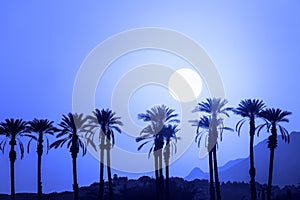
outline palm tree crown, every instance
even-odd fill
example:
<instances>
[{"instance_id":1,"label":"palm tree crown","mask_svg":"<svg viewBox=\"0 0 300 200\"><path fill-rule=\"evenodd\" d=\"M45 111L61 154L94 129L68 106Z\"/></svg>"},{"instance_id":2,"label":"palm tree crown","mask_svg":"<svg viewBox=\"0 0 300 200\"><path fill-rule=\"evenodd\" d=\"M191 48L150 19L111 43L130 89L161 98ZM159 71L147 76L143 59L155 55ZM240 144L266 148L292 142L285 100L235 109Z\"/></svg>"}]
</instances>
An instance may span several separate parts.
<instances>
[{"instance_id":1,"label":"palm tree crown","mask_svg":"<svg viewBox=\"0 0 300 200\"><path fill-rule=\"evenodd\" d=\"M198 147L200 147L200 143L204 135L205 137L206 135L205 143L206 141L206 147L210 146L208 145L209 139L208 141L210 127L212 119L211 120L211 116L203 116L198 120L190 120L189 122L193 123L192 124L192 126L197 126L195 141L198 145ZM228 127L225 127L223 123L223 118L222 120L221 118L217 120L217 129L219 132L221 142L222 140L223 131L226 130L233 131L233 129Z\"/></svg>"},{"instance_id":2,"label":"palm tree crown","mask_svg":"<svg viewBox=\"0 0 300 200\"><path fill-rule=\"evenodd\" d=\"M229 117L228 111L230 111L233 109L229 107L225 107L228 102L226 99L218 98L207 98L206 101L199 103L193 111L194 112L204 112L212 115L218 115L222 114L228 117Z\"/></svg>"},{"instance_id":3,"label":"palm tree crown","mask_svg":"<svg viewBox=\"0 0 300 200\"><path fill-rule=\"evenodd\" d=\"M59 129L58 130L57 138L61 138L50 145L50 148L55 148L62 147L67 141L67 147L70 148L70 152L74 153L78 153L79 151L79 146L83 151L83 155L87 154L86 153L86 146L84 143L82 135L80 133L86 132L85 131L86 126L85 123L87 119L82 115L84 114L80 114L74 113L76 114L69 113L68 116L64 115L63 114L62 122L58 124L61 128Z\"/></svg>"},{"instance_id":4,"label":"palm tree crown","mask_svg":"<svg viewBox=\"0 0 300 200\"><path fill-rule=\"evenodd\" d=\"M201 135L205 132L199 132L199 128L203 128L207 130L206 132L209 133L208 138L207 146L209 151L212 149L217 142L217 138L220 136L222 140L222 136L223 130L233 130L227 127L224 127L223 123L224 119L222 115L229 117L228 111L230 111L233 109L230 107L225 107L228 102L226 99L218 98L207 98L206 101L199 103L193 111L194 112L203 112L208 114L208 116L204 116L198 120L190 120L193 126L197 126L197 134L196 139L201 139L200 134Z\"/></svg>"},{"instance_id":5,"label":"palm tree crown","mask_svg":"<svg viewBox=\"0 0 300 200\"><path fill-rule=\"evenodd\" d=\"M241 120L237 123L236 128L238 132L239 135L240 133L241 128L246 121L249 120L253 119L253 121L255 117L259 116L259 115L263 110L265 107L265 103L264 105L263 101L256 99L244 99L246 100L242 100L239 104L238 107L232 110L235 114L242 116L244 119ZM254 134L253 132L252 134Z\"/></svg>"},{"instance_id":6,"label":"palm tree crown","mask_svg":"<svg viewBox=\"0 0 300 200\"><path fill-rule=\"evenodd\" d=\"M31 132L39 134L37 138L35 135L27 135L31 138L28 143L27 150L29 153L29 147L32 140L38 141L38 139L42 139L41 140L42 143L43 137L45 137L47 145L47 151L50 149L49 140L46 134L53 135L58 129L53 126L54 121L50 121L46 119L36 119L36 117L33 121L29 121L28 124L28 131ZM40 136L41 138L39 138Z\"/></svg>"},{"instance_id":7,"label":"palm tree crown","mask_svg":"<svg viewBox=\"0 0 300 200\"><path fill-rule=\"evenodd\" d=\"M146 122L150 122L153 123L153 128L155 128L155 134L157 134L163 127L166 123L179 123L179 120L175 118L178 117L178 114L174 113L175 110L169 108L164 105L155 105L157 106L153 106L150 110L146 110L146 113L142 113L138 114L138 119L140 119Z\"/></svg>"},{"instance_id":8,"label":"palm tree crown","mask_svg":"<svg viewBox=\"0 0 300 200\"><path fill-rule=\"evenodd\" d=\"M162 130L162 134L165 141L167 141L167 143L171 142L173 139L176 143L178 139L179 139L181 138L176 135L176 134L179 130L177 125L167 124L169 125L164 126Z\"/></svg>"},{"instance_id":9,"label":"palm tree crown","mask_svg":"<svg viewBox=\"0 0 300 200\"><path fill-rule=\"evenodd\" d=\"M268 132L271 132L272 134L276 133L277 135L276 126L278 126L280 132L283 140L288 142L288 144L290 140L288 132L284 127L279 124L281 122L287 122L288 124L289 120L286 118L289 114L290 115L293 113L286 111L281 111L283 110L276 108L278 109L273 108L269 108L261 112L259 116L264 119L265 119L265 123L264 123L258 127L258 134L264 126L265 127L266 127ZM278 144L273 144L276 145L275 147L275 149L277 145ZM272 130L273 127L273 132Z\"/></svg>"},{"instance_id":10,"label":"palm tree crown","mask_svg":"<svg viewBox=\"0 0 300 200\"><path fill-rule=\"evenodd\" d=\"M119 126L121 126L124 124L120 121L121 117L116 117L116 113L109 109L103 109L101 110L97 109L93 112L94 116L89 116L88 118L90 121L89 127L93 129L99 127L104 135L105 134L113 146L115 142L114 131L114 130L118 132L119 133L121 133L121 130ZM88 141L91 142L93 141L93 138L92 139ZM94 134L90 134L93 136L91 137L94 137Z\"/></svg>"},{"instance_id":11,"label":"palm tree crown","mask_svg":"<svg viewBox=\"0 0 300 200\"><path fill-rule=\"evenodd\" d=\"M176 123L174 124L181 122L175 117L178 117L178 114L174 113L175 110L169 108L164 105L155 105L157 106L153 106L150 110L146 110L146 114L142 113L138 114L138 119L140 119L146 122L151 122L145 128L144 127L140 133L142 135L136 138L136 142L139 142L143 140L147 140L139 146L138 149L139 150L146 144L154 140L153 144L149 151L148 157L149 157L151 152L163 147L163 143L164 138L162 129L164 128L164 125L169 124ZM176 127L172 127L175 128L176 130Z\"/></svg>"},{"instance_id":12,"label":"palm tree crown","mask_svg":"<svg viewBox=\"0 0 300 200\"><path fill-rule=\"evenodd\" d=\"M0 123L0 133L5 135L6 137L1 141L0 146L0 147L3 152L7 142L7 139L10 139L10 145L15 145L18 143L20 148L21 158L22 159L24 155L24 146L20 139L19 140L19 136L26 136L26 134L28 131L27 122L26 122L21 119L16 119L10 118L12 119L5 119L5 121Z\"/></svg>"}]
</instances>

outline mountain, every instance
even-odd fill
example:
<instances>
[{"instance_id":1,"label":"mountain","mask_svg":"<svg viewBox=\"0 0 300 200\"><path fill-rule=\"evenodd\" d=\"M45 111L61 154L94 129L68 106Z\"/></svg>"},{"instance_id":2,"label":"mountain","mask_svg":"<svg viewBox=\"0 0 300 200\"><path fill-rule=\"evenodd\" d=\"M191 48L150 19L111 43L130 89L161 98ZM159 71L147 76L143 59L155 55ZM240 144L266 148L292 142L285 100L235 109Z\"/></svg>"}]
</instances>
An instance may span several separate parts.
<instances>
[{"instance_id":1,"label":"mountain","mask_svg":"<svg viewBox=\"0 0 300 200\"><path fill-rule=\"evenodd\" d=\"M200 168L197 167L193 169L184 179L190 181L191 181L197 178L200 179L207 179L209 178L209 174L202 171Z\"/></svg>"},{"instance_id":2,"label":"mountain","mask_svg":"<svg viewBox=\"0 0 300 200\"><path fill-rule=\"evenodd\" d=\"M300 183L300 170L298 170L300 163L300 156L297 156L297 154L300 149L300 132L292 132L290 136L291 142L288 144L281 140L281 136L278 136L278 146L275 151L274 165L273 174L273 184L281 186L288 185L296 184ZM227 163L223 166L219 168L219 174L220 180L225 182L230 181L240 181L249 182L249 158L244 158L231 161ZM255 157L256 177L256 181L260 183L267 183L269 162L269 150L267 147L267 139L257 144L254 148ZM194 168L191 172L185 179L188 180L192 180L196 178L203 179L207 179L208 175L209 174L205 173L198 168Z\"/></svg>"}]
</instances>

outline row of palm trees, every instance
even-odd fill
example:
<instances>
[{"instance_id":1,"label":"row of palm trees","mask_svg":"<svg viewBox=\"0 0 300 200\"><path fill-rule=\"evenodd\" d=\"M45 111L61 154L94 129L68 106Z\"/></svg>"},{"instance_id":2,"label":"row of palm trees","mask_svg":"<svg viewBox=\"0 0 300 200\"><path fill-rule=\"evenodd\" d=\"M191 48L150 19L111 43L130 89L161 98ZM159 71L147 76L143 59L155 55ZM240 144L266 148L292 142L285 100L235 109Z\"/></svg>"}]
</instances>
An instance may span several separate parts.
<instances>
[{"instance_id":1,"label":"row of palm trees","mask_svg":"<svg viewBox=\"0 0 300 200\"><path fill-rule=\"evenodd\" d=\"M97 151L97 145L93 137L98 136L101 141L98 148L100 152L100 174L99 199L103 199L104 191L104 153L105 149L107 153L107 164L106 162L109 182L109 191L110 199L112 199L112 182L110 164L110 150L114 142L114 131L121 132L119 126L122 126L122 122L120 121L120 117L116 117L114 112L108 109L104 110L105 109L100 110L96 109L92 116L85 116L82 114L74 114L70 113L62 116L62 121L58 124L58 128L53 125L54 122L46 119L35 119L32 121L26 122L21 119L7 119L3 122L0 123L0 134L6 136L0 143L0 148L3 152L8 141L10 148L9 154L10 162L11 190L11 199L15 200L15 189L14 166L16 159L16 154L15 147L17 143L20 148L21 158L22 159L24 155L24 146L20 138L24 136L30 138L28 143L27 150L29 151L31 142L36 140L37 144L38 164L37 171L37 199L42 199L41 163L45 139L47 146L47 151L52 148L57 148L66 145L70 151L72 159L73 173L73 181L74 199L78 200L78 195L79 189L77 179L77 157L80 149L82 149L82 154L86 155L87 145L92 145ZM50 144L47 135L53 135L57 132L56 141Z\"/></svg>"},{"instance_id":2,"label":"row of palm trees","mask_svg":"<svg viewBox=\"0 0 300 200\"><path fill-rule=\"evenodd\" d=\"M277 131L279 130L284 141L289 142L289 136L288 131L279 123L284 122L290 122L286 117L292 113L280 109L268 108L267 109L263 101L255 99L246 99L241 101L237 108L226 107L227 100L219 98L209 98L197 105L194 111L204 113L198 120L191 120L192 125L197 126L197 132L196 141L199 145L203 134L207 133L206 142L206 146L209 153L210 192L210 200L221 200L220 185L218 176L216 147L218 136L222 141L222 134L224 130L234 131L231 128L225 127L223 123L224 117L229 117L228 112L231 111L235 114L239 115L243 118L236 124L236 130L240 135L241 129L245 122L249 121L249 132L250 140L249 144L250 160L250 168L249 172L250 178L250 183L251 199L254 200L257 198L255 184L255 176L256 172L254 162L254 154L253 147L255 134L259 134L262 129L266 127L267 131L272 134L268 137L268 147L270 151L269 170L267 192L267 199L271 200L271 194L273 171L274 151L277 146ZM255 118L259 118L263 119L264 123L258 126L255 125ZM213 187L215 182L215 188Z\"/></svg>"},{"instance_id":3,"label":"row of palm trees","mask_svg":"<svg viewBox=\"0 0 300 200\"><path fill-rule=\"evenodd\" d=\"M77 158L80 148L82 151L82 155L86 154L88 144L97 151L99 151L99 160L100 170L99 199L104 199L104 157L106 151L106 161L109 191L109 199L113 199L113 189L110 164L110 152L115 142L114 132L121 132L120 126L123 125L119 117L110 109L96 109L92 115L86 116L82 114L74 114L70 113L62 116L62 120L56 128L53 124L55 122L44 119L26 122L21 119L8 119L0 123L0 133L6 137L0 142L0 147L3 152L8 140L10 147L9 157L10 161L11 185L11 199L15 199L14 172L14 164L16 160L16 154L15 147L18 143L22 159L24 154L24 146L20 139L23 135L30 138L27 147L28 152L32 140L37 142L38 165L37 176L37 196L40 200L42 196L41 165L41 160L45 141L47 146L47 151L52 148L59 148L65 145L70 150L73 167L73 181L74 199L78 200L77 165ZM227 100L219 98L209 98L204 101L199 103L193 111L202 113L199 119L191 120L191 125L196 126L196 142L200 145L200 141L204 138L209 157L210 189L210 198L220 200L221 196L217 160L217 146L218 138L222 139L222 134L224 130L234 131L224 125L224 118L229 116L230 110L235 114L240 115L243 119L238 122L236 126L236 131L240 134L241 129L245 122L249 120L250 150L250 178L251 200L256 199L254 155L253 148L255 134L259 134L262 129L266 127L271 134L268 139L268 147L270 151L269 178L268 177L267 199L271 198L272 177L273 167L274 151L277 146L277 130L281 133L284 140L289 142L289 136L287 130L278 123L283 122L288 122L287 116L292 113L276 109L265 108L265 104L261 100L251 99L242 100L237 108L233 108L227 107ZM156 183L157 199L170 199L169 182L169 162L171 154L176 152L176 143L179 138L176 134L179 131L178 126L180 122L174 110L169 108L164 105L155 105L144 113L139 114L137 117L148 124L142 130L139 137L136 138L136 142L142 142L138 148L138 151L147 144L152 143L148 156L152 153L154 157L154 163ZM57 140L50 145L47 136L56 134ZM264 120L264 123L258 126L255 125L255 118L260 118ZM165 169L165 179L163 175L163 169Z\"/></svg>"}]
</instances>

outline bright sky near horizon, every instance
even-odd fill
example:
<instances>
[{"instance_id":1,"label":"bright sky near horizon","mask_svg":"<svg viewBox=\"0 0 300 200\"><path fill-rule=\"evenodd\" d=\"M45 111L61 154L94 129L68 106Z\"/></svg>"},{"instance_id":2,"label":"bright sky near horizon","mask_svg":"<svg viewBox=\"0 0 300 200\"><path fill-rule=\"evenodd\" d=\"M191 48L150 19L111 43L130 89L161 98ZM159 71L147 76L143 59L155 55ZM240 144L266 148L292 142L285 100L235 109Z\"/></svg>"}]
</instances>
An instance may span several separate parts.
<instances>
[{"instance_id":1,"label":"bright sky near horizon","mask_svg":"<svg viewBox=\"0 0 300 200\"><path fill-rule=\"evenodd\" d=\"M289 131L299 131L300 108L298 104L300 87L298 79L300 62L299 56L300 48L300 1L290 1L262 2L258 1L244 2L235 1L216 3L197 1L176 2L172 1L153 1L149 2L129 1L125 4L116 1L88 2L79 3L54 1L44 2L27 1L18 3L0 2L0 20L1 24L0 45L0 80L1 90L0 121L10 117L28 120L35 118L47 118L58 123L62 115L72 111L72 99L73 87L80 67L84 60L95 47L108 38L126 30L147 27L156 27L174 30L191 38L203 48L214 63L222 79L229 105L235 107L243 98L258 98L264 100L267 106L291 111L290 123L285 125ZM110 99L105 98L114 90L114 81L133 68L147 63L158 63L171 66L175 69L192 67L180 58L162 51L146 50L129 53L119 58L108 69L99 84L95 96L96 106L100 108L110 107ZM45 192L72 190L71 156L67 149L50 150L43 158L43 188ZM175 109L180 114L180 104L173 99L165 88L153 85L141 87L134 93L129 102L129 112L134 121L141 126L145 124L136 120L137 113L144 112L152 104L161 103ZM248 156L248 130L246 125L240 137L235 133L227 133L219 146L218 158L220 166L231 160ZM31 153L22 160L16 160L16 192L34 192L36 188L36 160L35 147L31 146ZM183 156L171 165L171 176L185 176L196 166L207 172L207 159L198 159L198 147L193 143ZM78 159L78 179L80 185L88 185L99 180L98 162L90 155ZM0 193L9 193L9 169L8 148L0 157L1 168L0 173ZM126 138L126 134L116 135L116 144L132 152L137 151L138 144L131 138ZM233 128L240 118L232 115L225 123ZM197 101L205 100L207 93L203 85L204 90ZM256 138L256 144L267 137L267 133Z\"/></svg>"}]
</instances>

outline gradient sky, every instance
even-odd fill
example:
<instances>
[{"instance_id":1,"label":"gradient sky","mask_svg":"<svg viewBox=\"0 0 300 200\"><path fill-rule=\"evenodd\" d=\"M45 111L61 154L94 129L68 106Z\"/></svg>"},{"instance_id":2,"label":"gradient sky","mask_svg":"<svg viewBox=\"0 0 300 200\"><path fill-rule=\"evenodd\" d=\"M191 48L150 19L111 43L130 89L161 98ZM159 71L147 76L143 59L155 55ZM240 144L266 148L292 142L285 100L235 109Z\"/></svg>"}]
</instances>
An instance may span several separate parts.
<instances>
[{"instance_id":1,"label":"gradient sky","mask_svg":"<svg viewBox=\"0 0 300 200\"><path fill-rule=\"evenodd\" d=\"M228 100L230 106L236 106L243 98L260 98L270 107L277 107L294 112L286 126L289 131L299 131L300 110L298 106L300 86L298 79L300 62L300 3L296 1L287 1L265 2L255 1L247 2L229 1L217 4L201 1L188 1L181 3L170 1L153 1L149 2L131 1L124 3L117 1L93 1L79 3L54 1L44 2L27 1L16 3L0 2L0 22L1 26L0 41L0 80L1 90L0 121L10 117L28 120L35 118L47 118L59 123L61 115L72 111L72 92L77 73L83 61L95 47L109 37L130 29L148 27L158 27L171 29L182 33L193 39L203 47L215 64L222 78ZM72 186L71 155L66 149L50 151L43 159L43 188L45 192L71 190ZM143 51L123 56L108 68L106 79L110 79L109 74L120 76L132 67L151 62L158 62L173 65L175 69L189 66L179 59L158 51ZM133 118L154 103L162 103L177 109L178 105L163 88L149 86L136 92L130 101L129 110ZM219 148L219 164L223 165L230 160L248 156L248 131L246 127L239 138L234 132L225 136ZM35 147L32 146L31 153L22 160L16 160L16 191L36 192L36 160ZM196 166L207 172L207 159L199 159L197 145L192 145L184 155L171 166L171 176L185 176ZM90 155L78 159L78 179L80 185L88 185L99 180L98 162ZM9 193L9 169L8 148L4 155L0 155L1 168L0 173L0 193ZM96 107L105 108L110 106L108 99L103 98L105 92L111 92L111 86L99 83L96 96ZM120 146L126 146L134 152L138 146L133 139L127 140L126 133L115 139ZM239 118L234 115L226 122L228 126L234 127ZM255 144L266 138L268 134L263 134L255 140ZM150 98L145 99L145 95L156 95L160 97L154 100ZM207 96L201 95L197 101L203 101ZM125 65L121 70L117 69L116 65Z\"/></svg>"}]
</instances>

